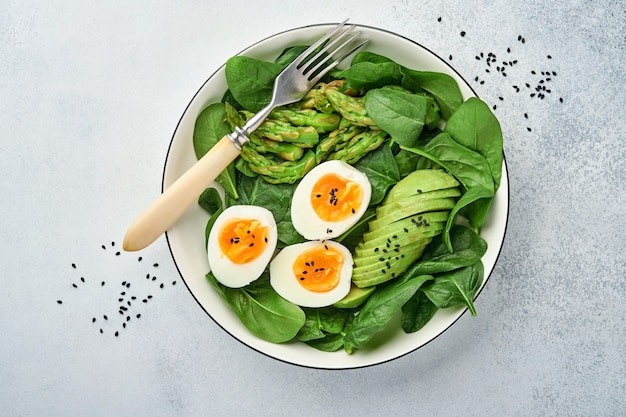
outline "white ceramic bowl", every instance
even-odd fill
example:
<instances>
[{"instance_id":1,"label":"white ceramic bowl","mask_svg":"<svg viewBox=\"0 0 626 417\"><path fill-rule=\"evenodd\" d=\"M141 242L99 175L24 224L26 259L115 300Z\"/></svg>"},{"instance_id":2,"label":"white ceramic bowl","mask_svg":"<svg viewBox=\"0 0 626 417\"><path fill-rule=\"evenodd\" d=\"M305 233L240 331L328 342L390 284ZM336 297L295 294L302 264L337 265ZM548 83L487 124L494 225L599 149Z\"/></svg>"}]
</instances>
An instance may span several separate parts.
<instances>
[{"instance_id":1,"label":"white ceramic bowl","mask_svg":"<svg viewBox=\"0 0 626 417\"><path fill-rule=\"evenodd\" d=\"M208 315L223 329L239 341L261 353L281 361L306 367L326 369L346 369L363 367L383 363L414 351L430 342L456 322L466 312L465 308L440 309L421 331L406 335L397 323L377 336L366 348L349 355L342 350L331 353L316 350L302 343L273 344L259 339L248 331L206 280L205 275L209 269L204 243L204 231L209 215L196 204L166 234L171 253L181 276L192 295ZM184 112L174 133L165 162L163 178L163 190L167 187L196 161L192 143L194 122L201 110L211 102L220 101L227 88L223 66L210 76L191 100ZM465 99L476 95L464 79L442 59L420 44L397 34L372 27L358 25L363 37L369 39L366 49L389 57L401 64L414 69L443 72L449 74L457 80ZM483 258L485 273L484 287L496 263L503 241L507 223L509 194L506 161L500 187L495 196L492 208L481 231L481 235L488 243L488 249ZM256 43L240 53L261 59L272 60L287 46L311 43L323 35L333 24L323 24L298 28L279 33Z\"/></svg>"}]
</instances>

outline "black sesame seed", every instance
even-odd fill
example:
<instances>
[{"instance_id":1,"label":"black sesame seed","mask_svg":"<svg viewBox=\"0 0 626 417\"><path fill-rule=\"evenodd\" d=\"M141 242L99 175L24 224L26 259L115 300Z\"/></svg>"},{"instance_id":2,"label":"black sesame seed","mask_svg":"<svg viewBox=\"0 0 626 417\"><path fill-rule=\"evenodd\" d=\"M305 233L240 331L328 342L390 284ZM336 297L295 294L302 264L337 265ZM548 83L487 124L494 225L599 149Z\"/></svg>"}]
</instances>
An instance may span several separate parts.
<instances>
[{"instance_id":1,"label":"black sesame seed","mask_svg":"<svg viewBox=\"0 0 626 417\"><path fill-rule=\"evenodd\" d=\"M438 17L437 21L440 22L442 21L442 17Z\"/></svg>"},{"instance_id":2,"label":"black sesame seed","mask_svg":"<svg viewBox=\"0 0 626 417\"><path fill-rule=\"evenodd\" d=\"M122 327L125 328L126 328L126 323L124 323L126 322L122 323Z\"/></svg>"},{"instance_id":3,"label":"black sesame seed","mask_svg":"<svg viewBox=\"0 0 626 417\"><path fill-rule=\"evenodd\" d=\"M143 258L141 256L139 257L138 258L138 262L141 262Z\"/></svg>"},{"instance_id":4,"label":"black sesame seed","mask_svg":"<svg viewBox=\"0 0 626 417\"><path fill-rule=\"evenodd\" d=\"M105 245L101 245L102 249L105 250L106 249Z\"/></svg>"},{"instance_id":5,"label":"black sesame seed","mask_svg":"<svg viewBox=\"0 0 626 417\"><path fill-rule=\"evenodd\" d=\"M71 264L72 268L76 269L77 267L75 263L73 263Z\"/></svg>"},{"instance_id":6,"label":"black sesame seed","mask_svg":"<svg viewBox=\"0 0 626 417\"><path fill-rule=\"evenodd\" d=\"M465 31L461 31L460 34L461 37L463 37L467 34L466 33Z\"/></svg>"},{"instance_id":7,"label":"black sesame seed","mask_svg":"<svg viewBox=\"0 0 626 417\"><path fill-rule=\"evenodd\" d=\"M161 290L163 287L164 289L164 285L162 282L160 285Z\"/></svg>"},{"instance_id":8,"label":"black sesame seed","mask_svg":"<svg viewBox=\"0 0 626 417\"><path fill-rule=\"evenodd\" d=\"M117 330L115 333L115 337L118 337L119 336L119 332Z\"/></svg>"},{"instance_id":9,"label":"black sesame seed","mask_svg":"<svg viewBox=\"0 0 626 417\"><path fill-rule=\"evenodd\" d=\"M92 319L92 323L95 323L96 322L96 318L94 316Z\"/></svg>"},{"instance_id":10,"label":"black sesame seed","mask_svg":"<svg viewBox=\"0 0 626 417\"><path fill-rule=\"evenodd\" d=\"M75 288L77 288L77 285L74 283L71 285Z\"/></svg>"},{"instance_id":11,"label":"black sesame seed","mask_svg":"<svg viewBox=\"0 0 626 417\"><path fill-rule=\"evenodd\" d=\"M561 96L559 99L560 103L563 103L563 99Z\"/></svg>"},{"instance_id":12,"label":"black sesame seed","mask_svg":"<svg viewBox=\"0 0 626 417\"><path fill-rule=\"evenodd\" d=\"M178 281L174 281L173 280L172 285L176 285L176 282Z\"/></svg>"},{"instance_id":13,"label":"black sesame seed","mask_svg":"<svg viewBox=\"0 0 626 417\"><path fill-rule=\"evenodd\" d=\"M153 267L157 267L160 265L158 263L154 263L153 266Z\"/></svg>"},{"instance_id":14,"label":"black sesame seed","mask_svg":"<svg viewBox=\"0 0 626 417\"><path fill-rule=\"evenodd\" d=\"M83 277L80 278L81 282L85 283L83 282L85 282L85 278Z\"/></svg>"},{"instance_id":15,"label":"black sesame seed","mask_svg":"<svg viewBox=\"0 0 626 417\"><path fill-rule=\"evenodd\" d=\"M527 127L528 132L531 132L533 130L529 127Z\"/></svg>"},{"instance_id":16,"label":"black sesame seed","mask_svg":"<svg viewBox=\"0 0 626 417\"><path fill-rule=\"evenodd\" d=\"M105 320L109 320L108 319L107 315L103 315L103 317Z\"/></svg>"},{"instance_id":17,"label":"black sesame seed","mask_svg":"<svg viewBox=\"0 0 626 417\"><path fill-rule=\"evenodd\" d=\"M115 253L116 256L119 256L120 254L119 250L118 252Z\"/></svg>"},{"instance_id":18,"label":"black sesame seed","mask_svg":"<svg viewBox=\"0 0 626 417\"><path fill-rule=\"evenodd\" d=\"M62 300L57 300L58 305L59 304L62 304L63 303Z\"/></svg>"},{"instance_id":19,"label":"black sesame seed","mask_svg":"<svg viewBox=\"0 0 626 417\"><path fill-rule=\"evenodd\" d=\"M137 314L136 317L138 320L141 316L141 314Z\"/></svg>"},{"instance_id":20,"label":"black sesame seed","mask_svg":"<svg viewBox=\"0 0 626 417\"><path fill-rule=\"evenodd\" d=\"M101 328L100 327L99 331L102 335L103 333L103 329Z\"/></svg>"},{"instance_id":21,"label":"black sesame seed","mask_svg":"<svg viewBox=\"0 0 626 417\"><path fill-rule=\"evenodd\" d=\"M102 281L101 284L101 286L104 286L105 285L105 281Z\"/></svg>"}]
</instances>

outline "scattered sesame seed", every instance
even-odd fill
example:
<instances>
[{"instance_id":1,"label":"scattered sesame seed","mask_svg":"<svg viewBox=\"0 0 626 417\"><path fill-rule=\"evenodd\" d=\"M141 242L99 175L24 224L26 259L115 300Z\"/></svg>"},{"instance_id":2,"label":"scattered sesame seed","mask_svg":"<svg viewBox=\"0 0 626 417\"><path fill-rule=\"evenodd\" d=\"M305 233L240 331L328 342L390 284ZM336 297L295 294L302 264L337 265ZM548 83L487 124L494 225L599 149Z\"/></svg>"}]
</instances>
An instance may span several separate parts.
<instances>
[{"instance_id":1,"label":"scattered sesame seed","mask_svg":"<svg viewBox=\"0 0 626 417\"><path fill-rule=\"evenodd\" d=\"M57 300L58 305L59 304L62 304L63 303L62 300Z\"/></svg>"},{"instance_id":2,"label":"scattered sesame seed","mask_svg":"<svg viewBox=\"0 0 626 417\"><path fill-rule=\"evenodd\" d=\"M76 269L77 267L75 263L73 263L71 264L72 268Z\"/></svg>"}]
</instances>

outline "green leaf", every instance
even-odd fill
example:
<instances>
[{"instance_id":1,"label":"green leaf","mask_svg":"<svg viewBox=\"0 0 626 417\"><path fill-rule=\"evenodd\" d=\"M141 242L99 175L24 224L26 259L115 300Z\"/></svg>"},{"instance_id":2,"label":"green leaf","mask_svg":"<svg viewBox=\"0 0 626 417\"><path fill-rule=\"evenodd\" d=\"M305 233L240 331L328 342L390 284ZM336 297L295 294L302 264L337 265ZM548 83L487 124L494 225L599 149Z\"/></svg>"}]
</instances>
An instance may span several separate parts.
<instances>
[{"instance_id":1,"label":"green leaf","mask_svg":"<svg viewBox=\"0 0 626 417\"><path fill-rule=\"evenodd\" d=\"M211 215L209 219L205 228L205 248L208 241L208 237L213 226L217 218L223 212L224 208L224 203L218 191L214 188L209 187L201 195L198 200L198 204L207 211Z\"/></svg>"},{"instance_id":2,"label":"green leaf","mask_svg":"<svg viewBox=\"0 0 626 417\"><path fill-rule=\"evenodd\" d=\"M418 276L408 280L394 280L385 285L380 287L370 296L352 322L346 326L344 340L348 348L361 348L365 346L375 334L383 330L387 325L394 315L400 311L402 306L411 298L424 282L433 277L427 276Z\"/></svg>"},{"instance_id":3,"label":"green leaf","mask_svg":"<svg viewBox=\"0 0 626 417\"><path fill-rule=\"evenodd\" d=\"M457 213L463 209L467 210L470 223L477 228L481 227L494 192L494 184L488 163L483 156L455 142L446 132L438 135L421 148L414 148L400 147L403 149L425 157L418 162L417 169L432 168L431 161L443 168L456 177L464 186L466 190L464 194L457 202L452 210L444 231L444 238L448 244L449 250L452 251L449 241L449 231ZM476 203L484 199L488 201L481 203Z\"/></svg>"},{"instance_id":4,"label":"green leaf","mask_svg":"<svg viewBox=\"0 0 626 417\"><path fill-rule=\"evenodd\" d=\"M402 307L401 327L407 333L412 333L418 331L426 325L434 315L438 309L436 305L421 291L417 291Z\"/></svg>"},{"instance_id":5,"label":"green leaf","mask_svg":"<svg viewBox=\"0 0 626 417\"><path fill-rule=\"evenodd\" d=\"M336 78L345 78L351 87L357 89L368 90L385 86L399 84L401 79L400 68L398 64L390 60L375 62L363 61L355 64L346 69L332 74Z\"/></svg>"},{"instance_id":6,"label":"green leaf","mask_svg":"<svg viewBox=\"0 0 626 417\"><path fill-rule=\"evenodd\" d=\"M252 178L248 177L242 173L238 173L237 177L239 194L239 200L233 200L227 196L227 205L235 204L254 205L263 207L272 212L277 226L279 242L279 247L302 242L303 238L296 232L291 221L291 200L297 184L271 184L264 180L259 176Z\"/></svg>"},{"instance_id":7,"label":"green leaf","mask_svg":"<svg viewBox=\"0 0 626 417\"><path fill-rule=\"evenodd\" d=\"M458 84L454 78L447 74L435 72L419 71L403 67L400 69L402 76L402 86L413 92L425 91L432 95L439 106L442 116L446 119L450 118L452 114L456 112L463 102L463 98Z\"/></svg>"},{"instance_id":8,"label":"green leaf","mask_svg":"<svg viewBox=\"0 0 626 417\"><path fill-rule=\"evenodd\" d=\"M267 105L271 99L273 88L274 80L284 67L280 64L261 60L245 56L234 56L227 60L225 68L225 74L228 85L235 100L247 110L256 113Z\"/></svg>"},{"instance_id":9,"label":"green leaf","mask_svg":"<svg viewBox=\"0 0 626 417\"><path fill-rule=\"evenodd\" d=\"M472 265L479 261L485 253L487 249L487 243L482 237L472 230L462 225L452 225L449 236L451 245L453 252L449 251L442 235L436 236L424 250L419 261L414 264L410 269L411 273L416 274L434 274L451 271L455 269Z\"/></svg>"},{"instance_id":10,"label":"green leaf","mask_svg":"<svg viewBox=\"0 0 626 417\"><path fill-rule=\"evenodd\" d=\"M193 147L197 158L200 159L222 139L226 134L230 133L230 127L226 120L226 113L224 104L220 103L213 103L202 110L195 121L193 136ZM223 172L218 175L216 182L223 186L226 192L235 198L238 198L235 176L235 164L231 163Z\"/></svg>"},{"instance_id":11,"label":"green leaf","mask_svg":"<svg viewBox=\"0 0 626 417\"><path fill-rule=\"evenodd\" d=\"M246 287L234 289L226 287L219 283L210 271L206 277L251 333L264 340L274 343L282 343L293 339L305 322L305 315L302 309L296 305L287 301L278 295L269 284L269 278L266 274Z\"/></svg>"},{"instance_id":12,"label":"green leaf","mask_svg":"<svg viewBox=\"0 0 626 417\"><path fill-rule=\"evenodd\" d=\"M382 201L388 189L400 180L400 175L396 161L391 150L391 141L387 142L375 150L368 153L355 164L354 167L365 174L368 178L372 187L372 192L370 201L370 205L378 204Z\"/></svg>"},{"instance_id":13,"label":"green leaf","mask_svg":"<svg viewBox=\"0 0 626 417\"><path fill-rule=\"evenodd\" d=\"M376 89L368 91L364 97L365 105L368 114L376 124L378 126L385 131L399 144L410 147L415 145L424 126L429 107L429 102L426 97L397 90L384 88L386 89Z\"/></svg>"},{"instance_id":14,"label":"green leaf","mask_svg":"<svg viewBox=\"0 0 626 417\"><path fill-rule=\"evenodd\" d=\"M483 265L480 261L472 265L436 276L433 281L421 289L432 302L439 308L446 308L463 305L467 306L473 316L477 315L473 302L478 290L482 284L484 271Z\"/></svg>"},{"instance_id":15,"label":"green leaf","mask_svg":"<svg viewBox=\"0 0 626 417\"><path fill-rule=\"evenodd\" d=\"M335 307L330 306L319 308L303 308L306 316L306 320L304 325L297 334L297 339L301 341L307 341L324 338L328 334L341 334L350 313Z\"/></svg>"},{"instance_id":16,"label":"green leaf","mask_svg":"<svg viewBox=\"0 0 626 417\"><path fill-rule=\"evenodd\" d=\"M448 120L444 130L447 133L458 143L482 155L486 160L489 166L495 185L495 189L498 189L501 178L503 161L503 140L502 131L499 123L489 107L484 102L479 99L472 97L462 104L454 114Z\"/></svg>"}]
</instances>

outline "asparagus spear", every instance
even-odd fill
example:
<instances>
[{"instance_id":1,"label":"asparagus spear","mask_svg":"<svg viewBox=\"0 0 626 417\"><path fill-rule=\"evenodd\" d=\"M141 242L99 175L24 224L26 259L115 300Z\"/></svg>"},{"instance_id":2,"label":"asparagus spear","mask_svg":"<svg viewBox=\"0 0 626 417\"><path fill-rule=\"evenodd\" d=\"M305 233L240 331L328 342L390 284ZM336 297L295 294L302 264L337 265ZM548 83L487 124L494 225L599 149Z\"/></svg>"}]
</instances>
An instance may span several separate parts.
<instances>
[{"instance_id":1,"label":"asparagus spear","mask_svg":"<svg viewBox=\"0 0 626 417\"><path fill-rule=\"evenodd\" d=\"M318 112L312 109L293 109L285 107L281 107L273 110L270 114L270 118L276 120L290 123L296 126L312 126L319 133L326 133L337 129L341 120L341 115L334 113L328 114Z\"/></svg>"},{"instance_id":2,"label":"asparagus spear","mask_svg":"<svg viewBox=\"0 0 626 417\"><path fill-rule=\"evenodd\" d=\"M251 145L258 153L272 153L287 161L294 161L298 160L302 157L304 152L303 148L290 143L283 142L279 142L269 139L262 138L253 133L249 135Z\"/></svg>"},{"instance_id":3,"label":"asparagus spear","mask_svg":"<svg viewBox=\"0 0 626 417\"><path fill-rule=\"evenodd\" d=\"M330 153L339 149L343 146L344 148L350 140L361 132L363 128L355 125L350 125L346 128L340 128L333 131L326 137L322 139L316 147L316 161L318 164L327 158Z\"/></svg>"},{"instance_id":4,"label":"asparagus spear","mask_svg":"<svg viewBox=\"0 0 626 417\"><path fill-rule=\"evenodd\" d=\"M297 161L286 161L281 163L277 163L256 151L250 143L246 143L242 148L241 154L241 158L248 163L250 169L263 177L267 181L271 183L292 183L300 179L311 169L316 165L314 152L310 150L306 151L301 159Z\"/></svg>"},{"instance_id":5,"label":"asparagus spear","mask_svg":"<svg viewBox=\"0 0 626 417\"><path fill-rule=\"evenodd\" d=\"M378 148L385 140L387 133L380 130L367 130L353 137L345 148L335 151L328 156L328 160L341 160L350 164L354 164L369 152Z\"/></svg>"},{"instance_id":6,"label":"asparagus spear","mask_svg":"<svg viewBox=\"0 0 626 417\"><path fill-rule=\"evenodd\" d=\"M353 124L360 126L366 126L373 129L377 129L376 125L368 115L364 105L359 99L350 96L332 88L326 88L326 95L328 98L334 109Z\"/></svg>"},{"instance_id":7,"label":"asparagus spear","mask_svg":"<svg viewBox=\"0 0 626 417\"><path fill-rule=\"evenodd\" d=\"M303 148L310 148L316 145L319 141L319 133L313 126L294 126L287 122L279 120L266 119L257 129L255 133L263 137L279 142L288 142Z\"/></svg>"}]
</instances>

